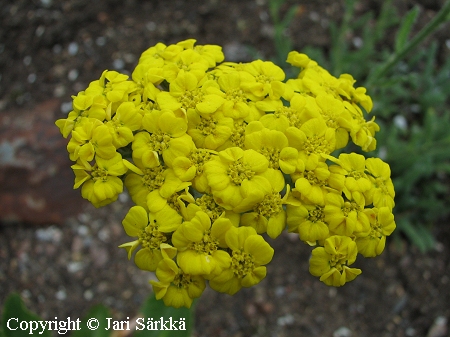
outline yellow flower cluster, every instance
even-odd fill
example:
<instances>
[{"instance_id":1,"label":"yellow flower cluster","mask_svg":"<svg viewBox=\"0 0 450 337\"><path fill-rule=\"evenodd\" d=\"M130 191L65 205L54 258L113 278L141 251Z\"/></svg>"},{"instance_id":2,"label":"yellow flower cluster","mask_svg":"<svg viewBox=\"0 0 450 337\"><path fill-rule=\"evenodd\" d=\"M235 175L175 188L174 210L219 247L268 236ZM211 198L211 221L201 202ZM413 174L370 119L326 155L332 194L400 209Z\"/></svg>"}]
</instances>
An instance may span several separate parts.
<instances>
[{"instance_id":1,"label":"yellow flower cluster","mask_svg":"<svg viewBox=\"0 0 450 337\"><path fill-rule=\"evenodd\" d=\"M151 281L156 297L170 307L190 306L194 298L201 296L207 280L213 290L230 294L259 283L266 275L266 267L275 252L263 237L277 238L285 228L298 234L301 240L314 247L310 261L310 272L328 285L340 286L353 279L362 271L351 267L358 253L368 257L379 255L384 249L386 237L394 230L394 193L389 166L378 158L369 158L353 153L332 157L333 151L343 148L351 141L366 152L376 148L375 134L379 129L373 118L368 122L365 116L373 107L364 87L354 87L355 80L348 74L336 78L304 54L292 51L286 61L300 70L297 78L286 80L284 71L272 62L259 60L248 63L225 62L221 47L214 45L195 45L196 40L191 39L171 45L159 43L144 52L130 77L115 71L106 71L84 91L73 97L73 109L66 118L55 121L63 136L71 138L67 147L75 176L74 188L81 188L82 196L98 207L114 202L126 187L134 203L123 221L123 227L133 241L121 245L140 269L156 272L157 281Z\"/></svg>"}]
</instances>

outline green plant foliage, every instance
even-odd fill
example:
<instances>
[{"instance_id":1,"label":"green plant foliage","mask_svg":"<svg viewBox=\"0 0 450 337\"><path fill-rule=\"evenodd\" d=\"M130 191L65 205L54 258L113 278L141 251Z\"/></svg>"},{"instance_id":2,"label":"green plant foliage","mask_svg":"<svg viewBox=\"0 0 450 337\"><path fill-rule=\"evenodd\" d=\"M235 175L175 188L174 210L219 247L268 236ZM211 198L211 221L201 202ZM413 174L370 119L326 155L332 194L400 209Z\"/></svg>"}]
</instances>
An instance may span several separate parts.
<instances>
[{"instance_id":1,"label":"green plant foliage","mask_svg":"<svg viewBox=\"0 0 450 337\"><path fill-rule=\"evenodd\" d=\"M291 37L286 33L289 27L294 19L300 5L291 6L283 17L281 17L281 11L282 7L286 5L286 0L269 0L269 11L272 21L274 29L274 42L275 46L276 54L273 61L277 64L281 66L286 65L285 61L289 52L293 49L293 42Z\"/></svg>"},{"instance_id":2,"label":"green plant foliage","mask_svg":"<svg viewBox=\"0 0 450 337\"><path fill-rule=\"evenodd\" d=\"M133 336L136 337L186 337L190 336L193 325L195 302L190 309L184 307L178 308L169 307L165 306L163 301L157 300L153 294L151 294L141 308L141 312L144 318L141 322L147 322L150 318L154 321L162 320L166 321L172 319L172 322L176 321L180 323L180 319L184 319L186 330L167 330L155 331L144 329L136 332ZM177 323L173 326L180 327Z\"/></svg>"},{"instance_id":3,"label":"green plant foliage","mask_svg":"<svg viewBox=\"0 0 450 337\"><path fill-rule=\"evenodd\" d=\"M446 112L442 115L438 115L433 108L429 108L422 120L415 121L413 125L402 128L395 124L384 125L385 129L380 136L384 144L382 150L386 150L386 159L391 165L393 181L396 189L396 213L398 229L404 232L419 249L426 251L434 246L434 241L430 231L431 225L450 213L447 207L449 190L448 177L450 173L450 133L448 127L450 120L450 113Z\"/></svg>"},{"instance_id":4,"label":"green plant foliage","mask_svg":"<svg viewBox=\"0 0 450 337\"><path fill-rule=\"evenodd\" d=\"M39 326L32 326L33 330L30 335L30 330L21 330L19 327L15 330L11 330L7 328L7 324L8 320L16 318L19 323L24 321L29 322L33 322L42 321L42 319L38 316L28 310L25 306L20 296L15 293L11 293L7 298L4 304L2 319L2 331L0 334L0 336L11 337L23 337L33 335L39 335L45 337L51 337L51 332L47 329L43 329ZM30 326L32 324L27 324Z\"/></svg>"},{"instance_id":5,"label":"green plant foliage","mask_svg":"<svg viewBox=\"0 0 450 337\"><path fill-rule=\"evenodd\" d=\"M111 335L111 331L109 328L107 331L108 323L107 319L112 317L109 309L102 305L98 305L92 307L88 312L85 317L81 322L80 326L80 330L74 331L72 334L73 337L107 337ZM98 328L92 330L88 328L88 320L94 320L99 323Z\"/></svg>"}]
</instances>

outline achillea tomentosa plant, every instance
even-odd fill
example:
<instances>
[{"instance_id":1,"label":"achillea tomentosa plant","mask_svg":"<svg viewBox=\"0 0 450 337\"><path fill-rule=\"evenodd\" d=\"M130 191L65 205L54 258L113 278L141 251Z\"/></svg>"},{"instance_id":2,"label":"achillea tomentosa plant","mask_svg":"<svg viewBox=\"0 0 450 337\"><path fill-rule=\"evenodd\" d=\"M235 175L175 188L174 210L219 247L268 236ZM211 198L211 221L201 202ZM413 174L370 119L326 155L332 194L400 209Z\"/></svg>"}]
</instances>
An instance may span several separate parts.
<instances>
[{"instance_id":1,"label":"achillea tomentosa plant","mask_svg":"<svg viewBox=\"0 0 450 337\"><path fill-rule=\"evenodd\" d=\"M304 54L292 50L286 61L299 69L298 78L286 80L283 70L272 62L258 60L248 63L225 62L221 47L216 45L195 45L196 40L191 39L167 46L161 42L143 52L131 77L114 71L104 71L100 78L73 97L73 109L66 118L55 121L63 136L71 138L67 147L75 176L74 188L81 188L81 196L97 207L116 201L125 186L135 204L123 219L124 231L133 239L122 246L140 269L155 272L158 281L151 281L156 297L169 306L190 307L193 300L201 295L207 281L212 289L233 295L242 288L258 284L266 275L266 267L275 253L262 234L276 239L284 229L298 234L301 240L313 247L309 271L327 285L341 286L357 277L362 270L351 267L359 253L366 257L375 257L384 250L386 237L394 231L394 192L389 165L378 158L368 158L355 153L341 153L336 159L332 152L345 147L351 141L366 152L376 148L375 134L379 129L373 118L367 122L365 115L372 110L372 101L363 87L354 87L355 80L348 73L336 78Z\"/></svg>"}]
</instances>

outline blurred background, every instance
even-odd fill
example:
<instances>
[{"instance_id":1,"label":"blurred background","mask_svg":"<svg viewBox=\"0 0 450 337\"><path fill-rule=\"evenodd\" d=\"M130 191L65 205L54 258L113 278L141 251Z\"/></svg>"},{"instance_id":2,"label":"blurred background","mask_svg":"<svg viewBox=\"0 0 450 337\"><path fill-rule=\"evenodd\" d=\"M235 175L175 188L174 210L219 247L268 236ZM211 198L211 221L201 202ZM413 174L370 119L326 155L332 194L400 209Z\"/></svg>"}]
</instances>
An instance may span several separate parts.
<instances>
[{"instance_id":1,"label":"blurred background","mask_svg":"<svg viewBox=\"0 0 450 337\"><path fill-rule=\"evenodd\" d=\"M131 74L142 51L159 42L170 44L194 37L198 44L221 44L227 61L245 62L258 58L274 61L283 68L287 53L293 49L306 53L333 74L350 73L357 81L357 86L366 86L374 102L373 114L381 127L377 151L366 156L379 156L390 164L396 192L395 214L398 230L389 239L384 253L375 259L358 258L356 265L364 271L356 280L338 289L327 287L308 273L309 249L296 236L287 234L269 242L276 250L263 283L250 289L243 289L233 297L207 289L196 306L193 336L354 336L414 336L449 337L447 322L450 317L450 224L449 218L450 128L450 24L444 23L394 66L384 71L378 66L403 50L413 36L435 18L447 2L442 0L339 1L243 0L156 1L82 0L0 0L0 313L7 294L18 292L28 308L46 319L84 316L94 304L106 304L115 320L135 317L151 290L148 281L155 276L137 268L117 246L128 241L120 222L132 204L126 194L122 194L117 202L98 210L81 198L79 191L72 191L73 175L63 139L53 122L71 111L71 96L84 89L106 69Z\"/></svg>"}]
</instances>

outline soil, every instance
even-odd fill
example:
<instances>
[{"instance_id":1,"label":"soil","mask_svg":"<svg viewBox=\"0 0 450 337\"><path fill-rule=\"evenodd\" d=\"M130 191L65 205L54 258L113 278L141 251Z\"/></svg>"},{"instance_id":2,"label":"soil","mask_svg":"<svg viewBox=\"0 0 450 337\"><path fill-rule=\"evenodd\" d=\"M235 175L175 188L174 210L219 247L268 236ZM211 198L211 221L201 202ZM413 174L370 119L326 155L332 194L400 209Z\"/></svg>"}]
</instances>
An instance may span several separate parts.
<instances>
[{"instance_id":1,"label":"soil","mask_svg":"<svg viewBox=\"0 0 450 337\"><path fill-rule=\"evenodd\" d=\"M134 68L140 53L157 42L174 43L189 38L196 38L199 44L218 44L223 46L228 60L247 61L255 55L266 59L274 56L273 31L267 0L245 1L200 0L194 3L180 0L159 1L79 0L2 0L0 6L0 111L20 107L32 109L39 103L56 98L61 101L61 116L70 110L70 96L87 87L88 83L98 78L104 69L116 69L126 73ZM251 289L244 289L234 296L223 295L207 289L197 304L194 336L342 336L412 336L447 337L447 321L450 317L450 228L448 219L434 226L437 244L433 251L423 254L400 237L389 241L384 253L376 259L358 258L356 265L363 270L363 275L341 288L329 288L308 273L309 248L292 235L284 234L276 240L270 241L276 252L265 280ZM46 319L84 316L89 308L98 303L107 304L116 320L134 316L151 290L148 280L155 276L138 269L117 246L128 241L120 222L132 203L123 194L118 202L100 209L89 206L75 218L68 219L64 225L37 227L30 224L4 225L0 227L0 303L11 291L19 292L29 309ZM342 19L344 1L304 0L300 5L289 31L297 50L313 45L328 50L330 42L329 25ZM397 0L395 4L400 15L417 4L421 9L418 27L430 21L444 1ZM356 14L361 15L370 10L378 14L382 1L372 0L358 3ZM444 46L450 34L441 31L437 36ZM281 9L285 13L295 1L287 0Z\"/></svg>"}]
</instances>

